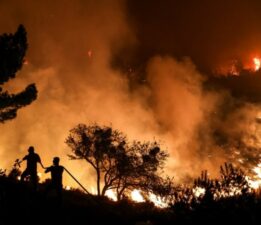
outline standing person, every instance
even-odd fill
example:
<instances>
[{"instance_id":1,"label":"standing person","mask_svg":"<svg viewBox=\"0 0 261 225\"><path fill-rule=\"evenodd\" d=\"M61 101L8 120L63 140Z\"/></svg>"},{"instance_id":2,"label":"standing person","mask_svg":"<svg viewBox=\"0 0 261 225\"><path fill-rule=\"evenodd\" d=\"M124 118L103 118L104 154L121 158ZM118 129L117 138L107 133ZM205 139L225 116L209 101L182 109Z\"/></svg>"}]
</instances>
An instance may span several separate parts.
<instances>
[{"instance_id":1,"label":"standing person","mask_svg":"<svg viewBox=\"0 0 261 225\"><path fill-rule=\"evenodd\" d=\"M62 176L64 169L64 167L60 165L59 166L60 158L58 157L54 157L53 160L53 165L47 168L46 167L45 173L51 172L51 181L49 185L48 185L46 189L46 193L53 189L56 191L57 197L60 202L62 199L62 190L63 186L62 181Z\"/></svg>"},{"instance_id":2,"label":"standing person","mask_svg":"<svg viewBox=\"0 0 261 225\"><path fill-rule=\"evenodd\" d=\"M37 162L38 164L39 162L43 169L44 167L41 161L40 156L36 153L34 151L34 147L32 146L31 145L28 149L28 153L22 160L22 161L26 160L27 162L27 166L23 173L21 175L21 181L25 181L23 180L28 176L30 176L30 179L32 183L35 190L37 189L38 180L37 173Z\"/></svg>"}]
</instances>

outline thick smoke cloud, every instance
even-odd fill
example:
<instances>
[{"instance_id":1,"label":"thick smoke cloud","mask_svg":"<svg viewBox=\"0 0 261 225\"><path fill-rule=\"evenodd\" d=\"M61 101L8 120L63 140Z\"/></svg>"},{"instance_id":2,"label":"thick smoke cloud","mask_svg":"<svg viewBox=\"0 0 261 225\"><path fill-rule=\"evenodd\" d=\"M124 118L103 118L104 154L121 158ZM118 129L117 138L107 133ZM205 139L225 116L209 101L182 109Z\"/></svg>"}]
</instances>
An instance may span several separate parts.
<instances>
[{"instance_id":1,"label":"thick smoke cloud","mask_svg":"<svg viewBox=\"0 0 261 225\"><path fill-rule=\"evenodd\" d=\"M129 77L119 69L111 66L114 56L119 53L121 49L134 47L138 45L137 34L130 23L125 2L120 0L110 1L36 1L30 0L18 2L10 1L0 1L0 14L2 19L0 23L0 32L14 32L19 23L23 23L28 31L29 50L27 56L28 64L24 66L17 78L10 82L5 88L11 91L17 91L26 84L35 82L39 91L39 97L36 102L20 111L16 119L1 125L0 148L0 168L10 168L14 160L23 156L29 145L33 145L40 154L45 165L50 164L54 155L62 158L61 163L70 169L87 187L94 186L94 177L85 162L68 161L67 155L70 151L64 142L70 129L79 123L88 123L95 122L112 126L126 133L130 139L149 140L161 140L163 148L167 148L171 156L167 164L167 173L175 176L178 180L198 175L201 170L208 169L215 175L219 165L228 159L227 152L231 150L231 145L236 146L233 141L247 126L248 122L247 115L251 114L253 119L258 111L258 107L243 105L236 109L234 105L225 114L225 108L230 101L234 101L230 94L223 91L211 91L205 89L204 84L206 77L199 72L194 64L188 59L178 60L172 57L162 56L151 57L146 64L146 70L143 75L146 79L146 84L137 84L130 89ZM230 135L231 139L224 141L216 141L224 134ZM236 121L245 118L243 125L237 126ZM66 182L71 184L70 178L66 177ZM230 130L231 124L235 129Z\"/></svg>"},{"instance_id":2,"label":"thick smoke cloud","mask_svg":"<svg viewBox=\"0 0 261 225\"><path fill-rule=\"evenodd\" d=\"M200 170L206 168L210 169L222 162L221 155L217 154L215 158L208 158L209 154L213 153L216 148L212 142L212 137L209 131L210 128L211 116L216 109L217 104L224 96L213 92L204 91L203 87L203 83L205 79L196 69L192 62L187 58L182 61L178 61L169 57L156 57L151 59L148 65L148 78L151 88L152 107L155 115L156 121L160 125L161 133L165 135L164 138L172 149L170 149L172 162L168 166L171 171L175 171L175 177L180 178L186 174L196 176Z\"/></svg>"}]
</instances>

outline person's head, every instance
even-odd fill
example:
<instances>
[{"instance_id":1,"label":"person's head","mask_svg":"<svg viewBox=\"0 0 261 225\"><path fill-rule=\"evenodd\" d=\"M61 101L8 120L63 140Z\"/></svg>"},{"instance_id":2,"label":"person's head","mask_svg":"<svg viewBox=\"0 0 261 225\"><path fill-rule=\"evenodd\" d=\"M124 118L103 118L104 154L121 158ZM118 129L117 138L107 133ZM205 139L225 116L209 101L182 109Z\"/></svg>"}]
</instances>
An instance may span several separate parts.
<instances>
[{"instance_id":1,"label":"person's head","mask_svg":"<svg viewBox=\"0 0 261 225\"><path fill-rule=\"evenodd\" d=\"M58 157L54 157L53 160L53 164L57 166L58 165L59 165L60 158Z\"/></svg>"},{"instance_id":2,"label":"person's head","mask_svg":"<svg viewBox=\"0 0 261 225\"><path fill-rule=\"evenodd\" d=\"M28 149L29 154L33 154L34 152L34 147L32 146L31 145Z\"/></svg>"}]
</instances>

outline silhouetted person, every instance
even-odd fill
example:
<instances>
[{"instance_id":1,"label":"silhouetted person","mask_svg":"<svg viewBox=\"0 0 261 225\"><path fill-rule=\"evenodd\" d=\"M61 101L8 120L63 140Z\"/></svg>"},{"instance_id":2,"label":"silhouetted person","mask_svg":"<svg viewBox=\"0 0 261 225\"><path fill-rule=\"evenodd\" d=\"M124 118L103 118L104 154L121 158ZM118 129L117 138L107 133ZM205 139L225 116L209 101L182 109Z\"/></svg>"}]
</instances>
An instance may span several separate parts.
<instances>
[{"instance_id":1,"label":"silhouetted person","mask_svg":"<svg viewBox=\"0 0 261 225\"><path fill-rule=\"evenodd\" d=\"M37 163L40 163L43 169L44 167L42 163L39 155L34 152L34 147L32 146L30 146L28 150L29 153L22 159L22 161L26 160L27 162L27 166L25 170L21 175L21 181L25 181L23 180L28 176L30 176L30 179L32 183L35 190L37 189L38 180L37 171Z\"/></svg>"},{"instance_id":2,"label":"silhouetted person","mask_svg":"<svg viewBox=\"0 0 261 225\"><path fill-rule=\"evenodd\" d=\"M62 181L62 176L64 169L64 167L59 165L60 158L58 157L54 157L53 160L53 165L49 167L45 170L45 173L51 172L51 181L49 185L47 186L45 194L46 192L46 195L49 191L54 190L56 191L57 197L60 202L62 199L62 190L63 186Z\"/></svg>"}]
</instances>

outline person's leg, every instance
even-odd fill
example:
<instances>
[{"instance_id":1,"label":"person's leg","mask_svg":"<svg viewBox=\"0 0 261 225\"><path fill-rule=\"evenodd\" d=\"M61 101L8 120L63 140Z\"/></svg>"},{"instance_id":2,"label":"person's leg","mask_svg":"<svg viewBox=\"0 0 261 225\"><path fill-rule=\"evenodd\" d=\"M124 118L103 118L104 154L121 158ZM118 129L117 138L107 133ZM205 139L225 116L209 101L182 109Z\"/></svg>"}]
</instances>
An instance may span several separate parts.
<instances>
[{"instance_id":1,"label":"person's leg","mask_svg":"<svg viewBox=\"0 0 261 225\"><path fill-rule=\"evenodd\" d=\"M52 183L48 183L44 191L44 196L48 196L47 195L53 188L53 184Z\"/></svg>"},{"instance_id":2,"label":"person's leg","mask_svg":"<svg viewBox=\"0 0 261 225\"><path fill-rule=\"evenodd\" d=\"M31 171L30 175L31 177L31 182L34 190L37 191L38 182L38 178L37 173L36 171Z\"/></svg>"},{"instance_id":3,"label":"person's leg","mask_svg":"<svg viewBox=\"0 0 261 225\"><path fill-rule=\"evenodd\" d=\"M57 201L58 205L61 205L62 203L62 185L57 185L56 188L57 197Z\"/></svg>"}]
</instances>

